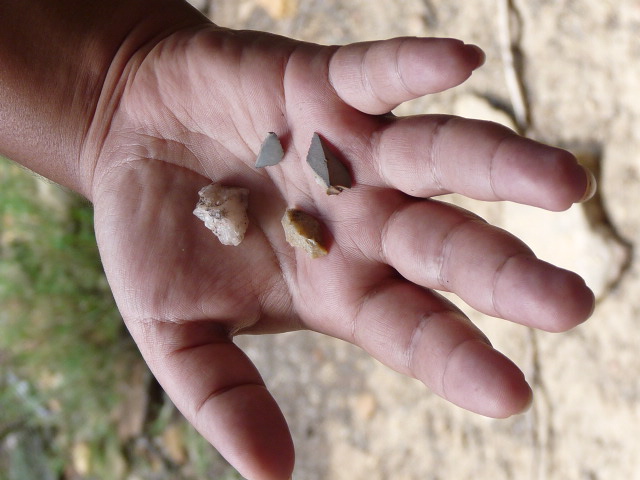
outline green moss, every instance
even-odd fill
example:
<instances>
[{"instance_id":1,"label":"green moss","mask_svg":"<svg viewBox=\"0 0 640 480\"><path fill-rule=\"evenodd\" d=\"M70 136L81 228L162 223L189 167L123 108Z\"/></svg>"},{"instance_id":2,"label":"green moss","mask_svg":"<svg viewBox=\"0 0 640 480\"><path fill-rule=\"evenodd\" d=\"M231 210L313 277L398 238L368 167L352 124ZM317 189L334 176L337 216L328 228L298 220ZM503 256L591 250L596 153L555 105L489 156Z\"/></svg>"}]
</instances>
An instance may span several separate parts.
<instances>
[{"instance_id":1,"label":"green moss","mask_svg":"<svg viewBox=\"0 0 640 480\"><path fill-rule=\"evenodd\" d=\"M0 479L9 480L74 478L87 479L153 478L158 480L212 478L237 479L241 478L180 415L155 383L148 385L149 374L142 379L134 374L142 360L127 332L116 308L101 265L94 235L92 206L82 198L42 179L14 164L0 158ZM146 418L139 438L121 438L118 431L119 414L127 410L126 393L136 381L137 387L147 391ZM178 422L186 458L177 463L162 448L162 432ZM90 470L83 476L73 470L73 457L79 446L89 460Z\"/></svg>"},{"instance_id":2,"label":"green moss","mask_svg":"<svg viewBox=\"0 0 640 480\"><path fill-rule=\"evenodd\" d=\"M34 438L47 439L47 448L37 450L59 468L69 446L80 438L98 444L115 434L111 415L119 400L113 387L116 382L113 359L137 359L137 353L123 326L101 267L93 230L92 205L79 197L39 178L2 159L0 166L0 305L0 363L0 436L16 435L13 466L20 464L20 446L35 442Z\"/></svg>"}]
</instances>

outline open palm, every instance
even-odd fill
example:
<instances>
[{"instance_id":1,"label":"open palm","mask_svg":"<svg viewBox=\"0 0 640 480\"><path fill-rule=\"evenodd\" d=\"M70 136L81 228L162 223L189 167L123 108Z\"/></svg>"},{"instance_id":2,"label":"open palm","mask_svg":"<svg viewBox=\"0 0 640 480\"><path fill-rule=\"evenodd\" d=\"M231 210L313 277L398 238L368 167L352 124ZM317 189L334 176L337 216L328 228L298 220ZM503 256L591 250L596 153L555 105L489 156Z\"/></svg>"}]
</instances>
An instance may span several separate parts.
<instances>
[{"instance_id":1,"label":"open palm","mask_svg":"<svg viewBox=\"0 0 640 480\"><path fill-rule=\"evenodd\" d=\"M293 468L293 449L286 423L251 362L231 340L238 333L271 333L307 328L353 342L395 370L416 377L440 395L465 408L490 416L505 417L525 409L532 395L523 375L509 360L494 350L480 331L434 290L452 291L481 312L555 332L571 328L589 316L594 298L579 277L537 260L522 242L463 210L429 198L449 191L484 200L510 200L559 211L582 199L589 177L570 154L526 140L494 124L443 116L394 117L386 113L404 101L455 86L465 80L483 60L479 50L455 40L399 39L340 47L322 47L255 32L235 32L207 25L174 33L133 58L126 64L108 116L108 128L95 142L101 152L92 191L98 241L107 274L122 315L154 374L186 417L245 476L251 479L285 479ZM223 246L192 213L199 188L213 181L250 188L250 223L245 240L239 247ZM322 219L330 239L328 256L313 260L286 244L280 221L286 207L298 207ZM327 196L304 161L313 132L320 133L353 173L354 187L336 196ZM270 130L279 134L286 156L278 166L257 170L253 165L262 140Z\"/></svg>"}]
</instances>

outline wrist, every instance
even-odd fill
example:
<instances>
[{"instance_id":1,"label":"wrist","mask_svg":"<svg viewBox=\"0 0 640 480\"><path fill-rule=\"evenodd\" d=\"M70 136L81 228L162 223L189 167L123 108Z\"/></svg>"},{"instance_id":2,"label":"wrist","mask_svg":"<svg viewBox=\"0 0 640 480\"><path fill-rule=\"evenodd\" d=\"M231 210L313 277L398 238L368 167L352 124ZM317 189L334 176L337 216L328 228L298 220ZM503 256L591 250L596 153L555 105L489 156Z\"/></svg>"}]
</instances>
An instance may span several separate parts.
<instances>
[{"instance_id":1,"label":"wrist","mask_svg":"<svg viewBox=\"0 0 640 480\"><path fill-rule=\"evenodd\" d=\"M111 118L117 106L128 77L151 49L164 37L182 28L208 21L187 3L180 0L126 0L105 2L95 1L61 0L57 2L10 0L0 5L0 62L3 66L0 76L4 99L0 106L0 153L52 180L90 197L93 176L102 142L108 133Z\"/></svg>"}]
</instances>

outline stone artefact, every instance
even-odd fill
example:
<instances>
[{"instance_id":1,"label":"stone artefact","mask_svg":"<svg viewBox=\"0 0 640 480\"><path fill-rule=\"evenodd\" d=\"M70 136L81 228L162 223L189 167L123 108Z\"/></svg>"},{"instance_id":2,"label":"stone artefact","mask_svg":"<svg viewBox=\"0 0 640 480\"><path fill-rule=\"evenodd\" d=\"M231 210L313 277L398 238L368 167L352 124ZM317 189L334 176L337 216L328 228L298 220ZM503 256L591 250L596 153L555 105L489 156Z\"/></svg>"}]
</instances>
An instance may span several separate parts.
<instances>
[{"instance_id":1,"label":"stone artefact","mask_svg":"<svg viewBox=\"0 0 640 480\"><path fill-rule=\"evenodd\" d=\"M243 241L249 221L247 214L249 189L238 187L224 186L218 183L214 183L202 188L199 192L200 199L193 212L195 216L202 220L205 224L216 236L222 244L237 246Z\"/></svg>"},{"instance_id":2,"label":"stone artefact","mask_svg":"<svg viewBox=\"0 0 640 480\"><path fill-rule=\"evenodd\" d=\"M309 151L307 157L307 162L314 172L317 183L326 189L326 194L331 195L339 194L345 189L351 188L352 184L351 176L348 170L329 149L324 143L318 134L314 133Z\"/></svg>"},{"instance_id":3,"label":"stone artefact","mask_svg":"<svg viewBox=\"0 0 640 480\"><path fill-rule=\"evenodd\" d=\"M273 132L269 132L262 144L256 162L255 167L260 168L277 165L283 159L284 153L282 146L277 135Z\"/></svg>"},{"instance_id":4,"label":"stone artefact","mask_svg":"<svg viewBox=\"0 0 640 480\"><path fill-rule=\"evenodd\" d=\"M281 221L283 226L287 242L294 247L303 249L311 258L317 258L325 255L329 252L323 241L322 228L321 223L314 217L300 210L294 209L287 209Z\"/></svg>"}]
</instances>

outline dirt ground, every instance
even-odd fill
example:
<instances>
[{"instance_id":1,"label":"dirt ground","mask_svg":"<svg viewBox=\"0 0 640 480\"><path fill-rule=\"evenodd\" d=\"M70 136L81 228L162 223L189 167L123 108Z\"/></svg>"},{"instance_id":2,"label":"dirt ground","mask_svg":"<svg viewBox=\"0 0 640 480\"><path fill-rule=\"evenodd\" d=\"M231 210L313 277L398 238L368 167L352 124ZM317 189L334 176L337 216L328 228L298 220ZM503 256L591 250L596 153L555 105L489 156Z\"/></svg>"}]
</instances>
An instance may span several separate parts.
<instances>
[{"instance_id":1,"label":"dirt ground","mask_svg":"<svg viewBox=\"0 0 640 480\"><path fill-rule=\"evenodd\" d=\"M393 373L352 346L310 332L241 339L282 406L297 444L296 480L536 479L581 480L640 478L640 329L640 264L634 253L640 238L640 6L639 0L266 0L218 0L210 3L209 13L216 23L235 28L261 29L320 43L342 43L406 35L457 37L484 48L488 62L466 84L450 92L415 101L398 109L400 114L441 112L501 121L536 139L569 148L597 172L600 190L594 201L562 213L551 214L509 204L480 204L456 197L452 200L513 231L529 242L540 257L580 272L598 294L597 310L589 322L566 334L547 334L468 312L489 335L495 346L511 357L524 370L535 391L535 402L529 413L506 420L487 419L463 411L436 397L416 382Z\"/></svg>"}]
</instances>

